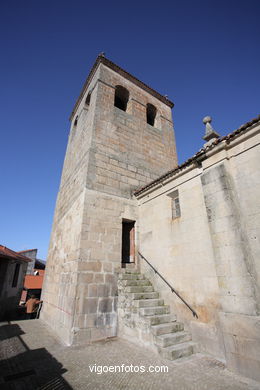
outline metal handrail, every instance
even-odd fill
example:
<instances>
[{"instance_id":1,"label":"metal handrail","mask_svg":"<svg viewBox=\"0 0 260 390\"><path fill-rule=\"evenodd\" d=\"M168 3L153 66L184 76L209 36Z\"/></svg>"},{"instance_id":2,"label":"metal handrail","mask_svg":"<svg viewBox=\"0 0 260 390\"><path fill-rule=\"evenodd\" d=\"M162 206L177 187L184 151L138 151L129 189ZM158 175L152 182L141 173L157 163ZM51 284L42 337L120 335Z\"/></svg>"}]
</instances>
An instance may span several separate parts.
<instances>
[{"instance_id":1,"label":"metal handrail","mask_svg":"<svg viewBox=\"0 0 260 390\"><path fill-rule=\"evenodd\" d=\"M190 310L192 313L194 317L198 318L198 316L197 314L191 307L180 295L167 281L153 266L142 254L138 251L139 256L144 259L153 270L156 274L158 274L163 281L167 284L170 289L171 289L172 293L175 293L181 300Z\"/></svg>"}]
</instances>

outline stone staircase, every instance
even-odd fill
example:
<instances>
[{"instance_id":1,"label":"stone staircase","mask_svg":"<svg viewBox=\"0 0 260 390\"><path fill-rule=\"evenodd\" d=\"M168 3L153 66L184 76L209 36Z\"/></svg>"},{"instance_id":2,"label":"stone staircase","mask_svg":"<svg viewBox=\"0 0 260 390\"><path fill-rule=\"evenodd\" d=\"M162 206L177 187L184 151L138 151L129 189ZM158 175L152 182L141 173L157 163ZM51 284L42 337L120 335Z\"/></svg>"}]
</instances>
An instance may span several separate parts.
<instances>
[{"instance_id":1,"label":"stone staircase","mask_svg":"<svg viewBox=\"0 0 260 390\"><path fill-rule=\"evenodd\" d=\"M164 300L159 298L159 293L154 291L153 287L149 280L135 270L129 269L124 269L120 271L118 283L118 305L119 327L119 336L129 339L132 341L150 348L157 352L166 359L173 360L193 354L195 345L191 340L191 335L185 331L183 323L177 321L175 315L171 314L169 306L164 304Z\"/></svg>"}]
</instances>

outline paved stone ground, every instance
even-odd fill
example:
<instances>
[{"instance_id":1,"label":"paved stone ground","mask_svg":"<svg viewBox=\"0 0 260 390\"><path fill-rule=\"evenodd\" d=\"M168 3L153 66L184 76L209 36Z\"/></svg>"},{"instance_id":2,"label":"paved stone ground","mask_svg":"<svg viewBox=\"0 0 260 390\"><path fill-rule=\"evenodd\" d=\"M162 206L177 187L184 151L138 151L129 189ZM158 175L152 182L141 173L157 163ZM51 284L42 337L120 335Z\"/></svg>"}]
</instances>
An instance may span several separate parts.
<instances>
[{"instance_id":1,"label":"paved stone ground","mask_svg":"<svg viewBox=\"0 0 260 390\"><path fill-rule=\"evenodd\" d=\"M260 383L236 375L226 370L223 364L201 354L197 354L191 357L172 362L165 360L145 349L123 340L115 339L104 342L95 343L85 347L68 347L61 344L52 334L41 320L26 320L0 324L0 390L60 390L64 389L83 390L118 390L151 390L155 389L176 390L224 390L260 389ZM144 366L147 371L150 366L160 366L165 365L169 368L167 373L133 372L114 373L110 372L101 374L91 372L89 366L95 365L100 366L122 366Z\"/></svg>"}]
</instances>

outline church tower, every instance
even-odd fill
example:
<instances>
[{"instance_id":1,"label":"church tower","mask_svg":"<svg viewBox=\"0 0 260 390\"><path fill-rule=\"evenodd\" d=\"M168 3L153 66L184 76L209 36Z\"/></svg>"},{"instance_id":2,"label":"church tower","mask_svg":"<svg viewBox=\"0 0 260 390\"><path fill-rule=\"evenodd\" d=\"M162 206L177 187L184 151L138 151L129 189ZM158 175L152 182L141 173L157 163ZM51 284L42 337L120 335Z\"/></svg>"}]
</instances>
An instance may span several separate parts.
<instances>
[{"instance_id":1,"label":"church tower","mask_svg":"<svg viewBox=\"0 0 260 390\"><path fill-rule=\"evenodd\" d=\"M100 54L92 68L71 114L71 127L56 206L50 243L42 298L44 302L41 318L49 324L67 344L79 344L117 335L117 280L116 271L127 263L136 262L138 243L138 221L137 202L132 196L133 191L145 185L177 165L176 153L171 110L173 103L163 96Z\"/></svg>"}]
</instances>

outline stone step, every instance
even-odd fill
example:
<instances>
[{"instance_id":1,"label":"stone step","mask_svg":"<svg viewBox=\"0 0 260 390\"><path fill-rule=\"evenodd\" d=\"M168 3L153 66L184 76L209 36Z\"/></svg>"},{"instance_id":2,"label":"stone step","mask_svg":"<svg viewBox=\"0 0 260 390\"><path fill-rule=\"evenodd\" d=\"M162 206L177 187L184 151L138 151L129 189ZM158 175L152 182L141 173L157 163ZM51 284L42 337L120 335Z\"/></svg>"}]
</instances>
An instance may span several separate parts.
<instances>
[{"instance_id":1,"label":"stone step","mask_svg":"<svg viewBox=\"0 0 260 390\"><path fill-rule=\"evenodd\" d=\"M138 300L142 299L146 300L159 298L159 293L157 292L148 292L146 293L133 293L131 294L131 298L134 300Z\"/></svg>"},{"instance_id":2,"label":"stone step","mask_svg":"<svg viewBox=\"0 0 260 390\"><path fill-rule=\"evenodd\" d=\"M149 292L153 292L154 290L153 286L128 286L124 288L124 292L135 293L139 293L144 292L142 293Z\"/></svg>"},{"instance_id":3,"label":"stone step","mask_svg":"<svg viewBox=\"0 0 260 390\"><path fill-rule=\"evenodd\" d=\"M177 345L166 347L158 347L158 351L162 357L166 359L173 360L184 357L189 356L193 353L193 348L195 344L192 342L184 342L186 343L175 344Z\"/></svg>"},{"instance_id":4,"label":"stone step","mask_svg":"<svg viewBox=\"0 0 260 390\"><path fill-rule=\"evenodd\" d=\"M144 275L136 273L120 273L118 276L119 280L137 280L135 279L140 280L145 279Z\"/></svg>"},{"instance_id":5,"label":"stone step","mask_svg":"<svg viewBox=\"0 0 260 390\"><path fill-rule=\"evenodd\" d=\"M184 359L193 353L195 344L191 340L191 336L188 332L184 331L184 324L177 321L175 315L170 314L170 305L164 305L164 300L159 298L159 293L155 291L149 280L146 279L144 275L140 274L136 269L129 269L125 268L120 271L118 276L119 306L123 311L125 317L121 317L127 319L126 326L132 326L136 327L147 335L149 332L149 338L144 338L145 342L149 340L163 357L170 360L182 358Z\"/></svg>"},{"instance_id":6,"label":"stone step","mask_svg":"<svg viewBox=\"0 0 260 390\"><path fill-rule=\"evenodd\" d=\"M138 270L134 269L132 269L122 268L118 271L122 274L128 274L141 275L140 271L139 273Z\"/></svg>"},{"instance_id":7,"label":"stone step","mask_svg":"<svg viewBox=\"0 0 260 390\"><path fill-rule=\"evenodd\" d=\"M164 305L164 300L162 299L141 299L133 301L133 306L136 307L140 307L138 308L145 307L149 307L160 306Z\"/></svg>"},{"instance_id":8,"label":"stone step","mask_svg":"<svg viewBox=\"0 0 260 390\"><path fill-rule=\"evenodd\" d=\"M179 332L184 330L184 324L176 321L176 315L175 318L175 322L163 323L157 325L151 326L151 331L154 336L160 336L158 335L168 334L174 332Z\"/></svg>"},{"instance_id":9,"label":"stone step","mask_svg":"<svg viewBox=\"0 0 260 390\"><path fill-rule=\"evenodd\" d=\"M188 332L182 331L178 331L174 333L164 334L159 336L155 336L155 338L154 340L156 345L162 347L167 347L173 345L175 345L179 343L183 343L191 340L191 336Z\"/></svg>"},{"instance_id":10,"label":"stone step","mask_svg":"<svg viewBox=\"0 0 260 390\"><path fill-rule=\"evenodd\" d=\"M170 312L170 308L168 305L164 305L164 306L144 307L141 307L139 310L140 315L145 316L156 315L165 314L169 314Z\"/></svg>"},{"instance_id":11,"label":"stone step","mask_svg":"<svg viewBox=\"0 0 260 390\"><path fill-rule=\"evenodd\" d=\"M126 287L127 286L151 286L151 282L145 279L141 280L134 279L136 280L122 280L118 281L119 285Z\"/></svg>"},{"instance_id":12,"label":"stone step","mask_svg":"<svg viewBox=\"0 0 260 390\"><path fill-rule=\"evenodd\" d=\"M130 270L128 269L132 270L136 270L136 264L134 263L126 263L124 264L125 268L125 269Z\"/></svg>"},{"instance_id":13,"label":"stone step","mask_svg":"<svg viewBox=\"0 0 260 390\"><path fill-rule=\"evenodd\" d=\"M144 318L146 323L151 326L153 325L157 325L166 323L170 323L176 321L176 316L171 314L164 314L160 315L154 315L142 317Z\"/></svg>"}]
</instances>

